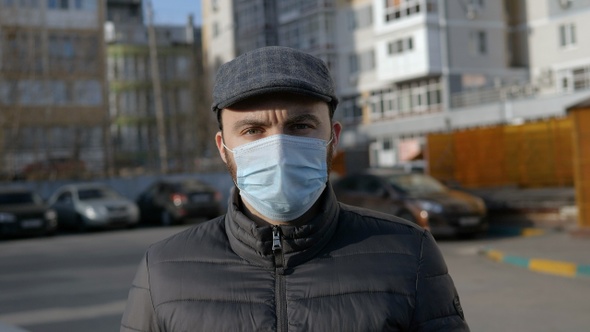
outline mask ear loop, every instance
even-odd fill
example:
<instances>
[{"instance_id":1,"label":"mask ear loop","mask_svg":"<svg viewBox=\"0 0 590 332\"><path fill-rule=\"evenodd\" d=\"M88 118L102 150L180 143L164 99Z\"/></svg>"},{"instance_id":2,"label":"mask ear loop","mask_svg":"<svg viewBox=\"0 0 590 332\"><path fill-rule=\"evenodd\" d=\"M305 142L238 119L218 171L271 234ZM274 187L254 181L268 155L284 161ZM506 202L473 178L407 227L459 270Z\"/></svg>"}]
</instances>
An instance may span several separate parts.
<instances>
[{"instance_id":1,"label":"mask ear loop","mask_svg":"<svg viewBox=\"0 0 590 332\"><path fill-rule=\"evenodd\" d=\"M222 137L222 146L228 151L232 153L234 153L234 150L231 149L226 146Z\"/></svg>"},{"instance_id":2,"label":"mask ear loop","mask_svg":"<svg viewBox=\"0 0 590 332\"><path fill-rule=\"evenodd\" d=\"M228 151L230 151L233 155L234 151L227 147L224 142L223 137L222 139L222 146ZM237 179L234 179L232 175L232 180L235 186L239 190L238 184L237 183Z\"/></svg>"},{"instance_id":3,"label":"mask ear loop","mask_svg":"<svg viewBox=\"0 0 590 332\"><path fill-rule=\"evenodd\" d=\"M330 139L327 141L325 145L328 146L331 144L334 138L334 132L332 129Z\"/></svg>"}]
</instances>

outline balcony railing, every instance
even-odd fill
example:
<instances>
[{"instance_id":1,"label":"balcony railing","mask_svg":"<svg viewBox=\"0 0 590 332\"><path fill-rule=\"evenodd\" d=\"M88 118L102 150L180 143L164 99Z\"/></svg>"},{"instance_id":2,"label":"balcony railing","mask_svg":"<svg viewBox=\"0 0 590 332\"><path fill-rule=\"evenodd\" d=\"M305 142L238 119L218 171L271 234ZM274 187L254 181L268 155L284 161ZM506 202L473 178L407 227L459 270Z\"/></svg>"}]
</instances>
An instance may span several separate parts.
<instances>
[{"instance_id":1,"label":"balcony railing","mask_svg":"<svg viewBox=\"0 0 590 332\"><path fill-rule=\"evenodd\" d=\"M523 84L519 85L502 86L472 91L467 91L456 93L451 96L451 108L459 108L499 102L510 99L517 99L529 97L537 95L539 88L531 84Z\"/></svg>"}]
</instances>

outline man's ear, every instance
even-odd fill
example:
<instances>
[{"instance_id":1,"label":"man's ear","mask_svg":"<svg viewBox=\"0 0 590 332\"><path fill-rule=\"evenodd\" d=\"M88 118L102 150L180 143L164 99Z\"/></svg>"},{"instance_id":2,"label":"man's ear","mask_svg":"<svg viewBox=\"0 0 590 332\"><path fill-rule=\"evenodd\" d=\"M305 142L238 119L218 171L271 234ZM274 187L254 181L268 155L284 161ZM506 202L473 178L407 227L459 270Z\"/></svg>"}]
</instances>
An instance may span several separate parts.
<instances>
[{"instance_id":1,"label":"man's ear","mask_svg":"<svg viewBox=\"0 0 590 332\"><path fill-rule=\"evenodd\" d=\"M224 163L228 164L227 163L227 161L225 157L225 149L223 145L223 136L221 131L218 131L215 136L216 145L218 149L219 154Z\"/></svg>"}]
</instances>

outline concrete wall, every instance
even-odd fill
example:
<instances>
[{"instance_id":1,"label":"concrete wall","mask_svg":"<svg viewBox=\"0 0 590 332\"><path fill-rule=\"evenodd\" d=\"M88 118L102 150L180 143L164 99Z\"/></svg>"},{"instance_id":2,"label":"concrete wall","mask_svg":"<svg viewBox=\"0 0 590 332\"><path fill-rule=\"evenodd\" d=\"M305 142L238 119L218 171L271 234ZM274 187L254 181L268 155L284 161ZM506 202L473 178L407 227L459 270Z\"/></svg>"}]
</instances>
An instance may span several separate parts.
<instances>
[{"instance_id":1,"label":"concrete wall","mask_svg":"<svg viewBox=\"0 0 590 332\"><path fill-rule=\"evenodd\" d=\"M134 201L142 191L146 189L154 181L163 177L154 175L152 176L143 176L123 178L97 179L93 182L106 183L119 193ZM233 181L227 172L221 172L219 173L195 174L183 174L166 176L166 178L191 178L198 179L210 185L220 191L223 196L222 202L223 206L227 206L227 200L229 197L230 190L233 186ZM80 182L76 181L61 180L62 181L13 182L7 183L0 183L0 186L23 186L34 190L38 193L46 200L60 187L67 184Z\"/></svg>"}]
</instances>

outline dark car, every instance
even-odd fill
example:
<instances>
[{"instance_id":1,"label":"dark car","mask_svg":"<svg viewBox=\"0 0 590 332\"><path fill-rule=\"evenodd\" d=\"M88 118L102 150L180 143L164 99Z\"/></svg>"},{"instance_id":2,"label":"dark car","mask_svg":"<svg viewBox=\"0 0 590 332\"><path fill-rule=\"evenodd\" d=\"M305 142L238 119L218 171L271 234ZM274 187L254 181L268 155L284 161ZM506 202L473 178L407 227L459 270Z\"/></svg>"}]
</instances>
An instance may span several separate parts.
<instances>
[{"instance_id":1,"label":"dark car","mask_svg":"<svg viewBox=\"0 0 590 332\"><path fill-rule=\"evenodd\" d=\"M486 232L488 228L485 205L482 199L465 192L450 189L431 176L424 174L403 172L387 169L372 169L362 173L345 176L338 179L333 185L338 200L346 204L359 206L394 215L413 222L430 230L434 236L471 236Z\"/></svg>"},{"instance_id":2,"label":"dark car","mask_svg":"<svg viewBox=\"0 0 590 332\"><path fill-rule=\"evenodd\" d=\"M145 191L140 194L136 202L140 210L141 222L150 223L158 223L164 225L180 224L192 219L210 219L218 216L222 214L221 199L221 193L210 186L202 182L195 179L184 179L182 180L159 180L150 185Z\"/></svg>"},{"instance_id":3,"label":"dark car","mask_svg":"<svg viewBox=\"0 0 590 332\"><path fill-rule=\"evenodd\" d=\"M26 188L0 188L0 237L7 237L37 235L52 235L57 230L57 224L56 213L46 205L44 201L38 194L31 190Z\"/></svg>"}]
</instances>

